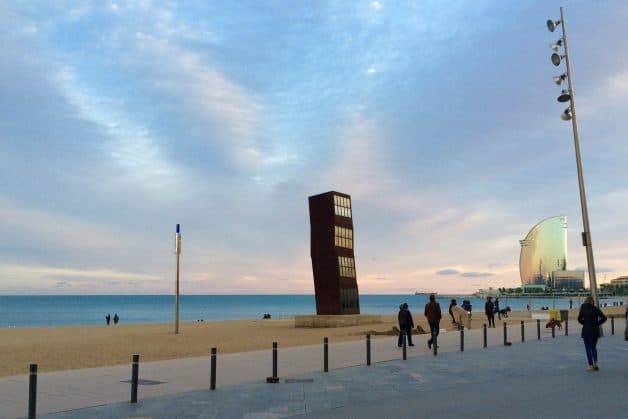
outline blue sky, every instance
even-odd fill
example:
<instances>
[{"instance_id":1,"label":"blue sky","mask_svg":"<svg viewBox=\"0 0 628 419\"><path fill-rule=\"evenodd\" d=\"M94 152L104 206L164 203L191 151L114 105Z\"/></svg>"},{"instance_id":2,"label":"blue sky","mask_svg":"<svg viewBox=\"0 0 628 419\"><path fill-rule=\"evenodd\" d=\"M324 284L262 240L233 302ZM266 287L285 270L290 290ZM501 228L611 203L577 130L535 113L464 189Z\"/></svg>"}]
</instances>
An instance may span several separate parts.
<instances>
[{"instance_id":1,"label":"blue sky","mask_svg":"<svg viewBox=\"0 0 628 419\"><path fill-rule=\"evenodd\" d=\"M545 30L545 19L558 15L559 2L442 1L394 2L384 0L344 2L112 2L0 2L0 112L0 234L0 293L170 293L173 287L173 225L183 224L183 293L312 293L307 196L330 190L347 192L353 196L358 282L362 293L401 293L417 291L462 292L488 286L517 286L519 241L538 220L561 213L569 217L569 269L586 266L578 232L582 231L571 128L558 117L565 107L554 100L559 91L550 78L560 73L549 61L549 45L559 37ZM620 1L565 1L590 209L593 242L600 279L628 274L628 221L624 213L628 202L627 135L628 53L620 42L628 37L628 4Z\"/></svg>"}]
</instances>

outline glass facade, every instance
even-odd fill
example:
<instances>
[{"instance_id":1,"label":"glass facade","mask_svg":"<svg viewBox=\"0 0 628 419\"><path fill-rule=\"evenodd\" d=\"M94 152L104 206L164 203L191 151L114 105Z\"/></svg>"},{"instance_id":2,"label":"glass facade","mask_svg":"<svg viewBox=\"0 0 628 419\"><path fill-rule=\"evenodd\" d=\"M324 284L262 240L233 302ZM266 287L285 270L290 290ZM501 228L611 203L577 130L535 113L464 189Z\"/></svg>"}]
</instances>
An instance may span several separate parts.
<instances>
[{"instance_id":1,"label":"glass facade","mask_svg":"<svg viewBox=\"0 0 628 419\"><path fill-rule=\"evenodd\" d=\"M354 259L351 257L338 256L339 273L341 277L355 278L355 270Z\"/></svg>"},{"instance_id":2,"label":"glass facade","mask_svg":"<svg viewBox=\"0 0 628 419\"><path fill-rule=\"evenodd\" d=\"M351 218L351 200L348 198L336 195L334 195L334 206L336 215Z\"/></svg>"},{"instance_id":3,"label":"glass facade","mask_svg":"<svg viewBox=\"0 0 628 419\"><path fill-rule=\"evenodd\" d=\"M520 241L521 246L520 261L519 266L522 285L529 285L536 284L543 285L551 283L553 271L566 271L567 247L567 218L564 216L557 216L541 221L530 230L524 240Z\"/></svg>"},{"instance_id":4,"label":"glass facade","mask_svg":"<svg viewBox=\"0 0 628 419\"><path fill-rule=\"evenodd\" d=\"M352 229L336 226L334 226L335 246L342 247L349 249L353 249L353 231Z\"/></svg>"}]
</instances>

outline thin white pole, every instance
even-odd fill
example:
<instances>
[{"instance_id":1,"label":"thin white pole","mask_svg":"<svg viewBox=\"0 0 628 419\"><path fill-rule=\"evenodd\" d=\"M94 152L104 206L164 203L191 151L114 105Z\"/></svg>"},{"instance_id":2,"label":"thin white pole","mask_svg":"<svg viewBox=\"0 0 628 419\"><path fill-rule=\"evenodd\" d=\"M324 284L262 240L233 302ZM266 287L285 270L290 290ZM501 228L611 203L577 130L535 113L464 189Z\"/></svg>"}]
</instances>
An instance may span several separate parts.
<instances>
[{"instance_id":1,"label":"thin white pole","mask_svg":"<svg viewBox=\"0 0 628 419\"><path fill-rule=\"evenodd\" d=\"M588 213L583 169L581 159L580 145L576 113L574 84L572 79L573 75L571 67L568 46L566 23L562 6L560 8L561 23L562 29L565 57L567 69L567 76L572 117L572 125L576 158L580 198L583 222L583 229L582 238L586 253L591 292L596 306L599 306L599 302L596 277L591 236Z\"/></svg>"},{"instance_id":2,"label":"thin white pole","mask_svg":"<svg viewBox=\"0 0 628 419\"><path fill-rule=\"evenodd\" d=\"M180 284L180 263L181 245L181 241L180 226L178 223L176 227L175 240L176 269L175 294L175 318L174 333L177 334L179 333L179 306Z\"/></svg>"}]
</instances>

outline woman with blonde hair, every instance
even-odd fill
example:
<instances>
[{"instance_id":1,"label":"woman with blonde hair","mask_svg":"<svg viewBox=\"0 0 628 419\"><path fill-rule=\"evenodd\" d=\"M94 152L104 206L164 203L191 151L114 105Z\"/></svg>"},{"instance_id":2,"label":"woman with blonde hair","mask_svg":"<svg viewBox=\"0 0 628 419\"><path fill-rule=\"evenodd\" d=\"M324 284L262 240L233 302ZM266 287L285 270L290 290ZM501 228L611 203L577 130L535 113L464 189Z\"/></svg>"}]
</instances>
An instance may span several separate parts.
<instances>
[{"instance_id":1,"label":"woman with blonde hair","mask_svg":"<svg viewBox=\"0 0 628 419\"><path fill-rule=\"evenodd\" d=\"M594 299L589 295L581 306L578 317L578 321L582 326L581 336L584 342L589 367L588 368L589 371L598 371L599 369L597 363L597 350L596 348L597 342L600 336L600 327L607 319L600 309L594 305Z\"/></svg>"}]
</instances>

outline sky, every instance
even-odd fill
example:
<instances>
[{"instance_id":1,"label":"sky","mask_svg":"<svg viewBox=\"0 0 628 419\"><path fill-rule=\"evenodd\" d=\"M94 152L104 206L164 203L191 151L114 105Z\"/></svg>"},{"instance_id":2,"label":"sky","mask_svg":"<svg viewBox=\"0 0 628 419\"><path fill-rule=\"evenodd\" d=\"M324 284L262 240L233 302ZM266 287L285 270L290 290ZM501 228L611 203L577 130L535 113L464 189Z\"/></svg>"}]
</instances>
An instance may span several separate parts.
<instances>
[{"instance_id":1,"label":"sky","mask_svg":"<svg viewBox=\"0 0 628 419\"><path fill-rule=\"evenodd\" d=\"M555 100L561 89L551 79L562 72L550 63L550 45L561 35L546 31L545 20L558 15L561 3L566 10L594 250L600 283L628 273L628 143L628 51L621 42L628 38L628 3L621 1L339 1L335 2L251 1L124 1L0 1L0 235L0 294L172 294L175 264L173 237L176 222L182 224L182 292L188 294L313 293L309 240L308 196L334 189L352 195L357 275L360 293L471 292L479 288L519 286L519 241L540 219L566 214L569 225L568 269L586 268L571 124L559 118L565 106Z\"/></svg>"}]
</instances>

